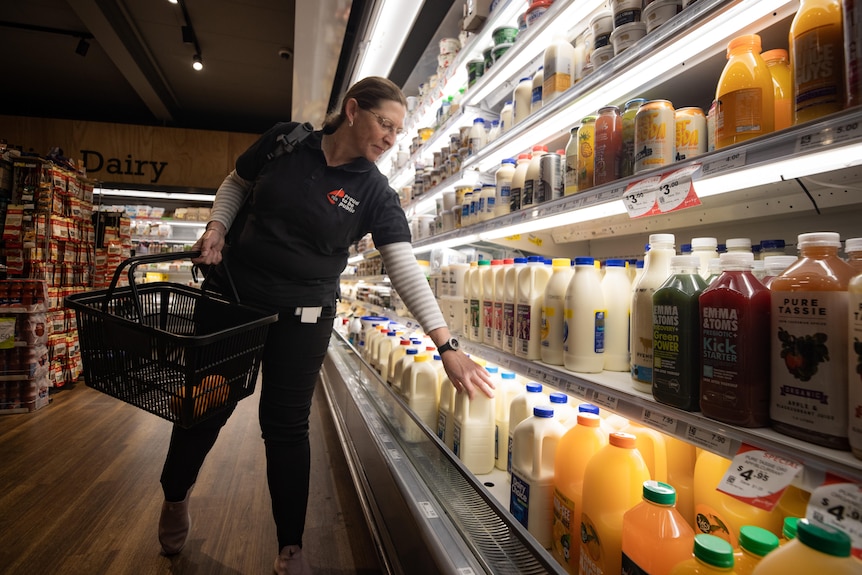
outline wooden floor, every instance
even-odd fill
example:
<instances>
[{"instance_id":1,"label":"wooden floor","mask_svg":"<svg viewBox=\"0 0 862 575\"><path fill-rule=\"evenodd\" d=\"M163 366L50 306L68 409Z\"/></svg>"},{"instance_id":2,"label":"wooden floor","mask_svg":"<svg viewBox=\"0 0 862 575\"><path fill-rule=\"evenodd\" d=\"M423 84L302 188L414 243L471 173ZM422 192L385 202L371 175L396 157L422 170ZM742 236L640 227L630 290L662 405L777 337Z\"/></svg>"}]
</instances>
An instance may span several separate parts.
<instances>
[{"instance_id":1,"label":"wooden floor","mask_svg":"<svg viewBox=\"0 0 862 575\"><path fill-rule=\"evenodd\" d=\"M184 551L175 557L163 557L157 538L157 525L162 499L159 477L170 435L170 423L79 384L55 395L52 404L35 413L0 416L0 573L7 575L92 575L103 574L238 575L271 573L277 545L265 473L264 451L257 418L258 393L240 403L202 469L191 500L192 529ZM346 466L322 389L317 390L312 411L311 439L312 453L311 493L303 546L316 575L379 574L380 566Z\"/></svg>"}]
</instances>

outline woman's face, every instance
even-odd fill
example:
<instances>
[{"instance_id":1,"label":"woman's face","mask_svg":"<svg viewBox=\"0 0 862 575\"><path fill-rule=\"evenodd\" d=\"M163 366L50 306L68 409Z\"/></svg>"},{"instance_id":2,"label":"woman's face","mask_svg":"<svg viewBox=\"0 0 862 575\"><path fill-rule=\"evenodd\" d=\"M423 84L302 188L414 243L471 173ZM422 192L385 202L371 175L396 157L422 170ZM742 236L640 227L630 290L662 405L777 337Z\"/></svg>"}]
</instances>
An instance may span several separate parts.
<instances>
[{"instance_id":1,"label":"woman's face","mask_svg":"<svg viewBox=\"0 0 862 575\"><path fill-rule=\"evenodd\" d=\"M383 100L375 108L369 109L360 108L357 103L354 107L354 126L348 130L353 132L354 142L357 147L357 155L365 158L374 163L380 156L394 145L398 134L403 128L404 119L406 115L406 109L399 101Z\"/></svg>"}]
</instances>

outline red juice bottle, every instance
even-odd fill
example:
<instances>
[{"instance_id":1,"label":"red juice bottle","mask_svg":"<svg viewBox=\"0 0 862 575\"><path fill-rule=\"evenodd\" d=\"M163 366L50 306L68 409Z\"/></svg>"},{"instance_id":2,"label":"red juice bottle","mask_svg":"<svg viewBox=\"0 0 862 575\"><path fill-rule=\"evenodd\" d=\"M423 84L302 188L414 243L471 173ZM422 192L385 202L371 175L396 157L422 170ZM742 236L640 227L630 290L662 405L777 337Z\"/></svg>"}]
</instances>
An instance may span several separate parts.
<instances>
[{"instance_id":1,"label":"red juice bottle","mask_svg":"<svg viewBox=\"0 0 862 575\"><path fill-rule=\"evenodd\" d=\"M698 411L700 398L700 368L698 334L699 316L699 295L708 286L698 271L700 260L697 255L671 257L671 275L653 295L653 370L652 393L657 401L688 411Z\"/></svg>"},{"instance_id":2,"label":"red juice bottle","mask_svg":"<svg viewBox=\"0 0 862 575\"><path fill-rule=\"evenodd\" d=\"M702 371L700 386L700 408L704 415L716 420L745 427L761 427L769 424L770 380L769 344L771 299L769 290L752 274L753 254L737 252L721 254L721 274L699 297Z\"/></svg>"}]
</instances>

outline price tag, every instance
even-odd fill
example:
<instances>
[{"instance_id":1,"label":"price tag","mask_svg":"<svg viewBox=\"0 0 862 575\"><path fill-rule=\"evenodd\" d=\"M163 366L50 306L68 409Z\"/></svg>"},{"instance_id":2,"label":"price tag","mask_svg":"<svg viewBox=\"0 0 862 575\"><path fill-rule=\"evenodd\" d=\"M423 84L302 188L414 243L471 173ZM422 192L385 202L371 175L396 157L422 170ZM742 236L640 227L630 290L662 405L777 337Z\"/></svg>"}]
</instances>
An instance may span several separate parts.
<instances>
[{"instance_id":1,"label":"price tag","mask_svg":"<svg viewBox=\"0 0 862 575\"><path fill-rule=\"evenodd\" d=\"M852 552L856 558L862 559L862 485L851 482L828 473L825 482L813 491L807 508L806 517L810 520L816 521L836 528L848 534L851 538L853 547Z\"/></svg>"},{"instance_id":2,"label":"price tag","mask_svg":"<svg viewBox=\"0 0 862 575\"><path fill-rule=\"evenodd\" d=\"M732 448L732 441L721 435L697 427L689 424L686 435L687 441L708 450L724 455L729 455Z\"/></svg>"},{"instance_id":3,"label":"price tag","mask_svg":"<svg viewBox=\"0 0 862 575\"><path fill-rule=\"evenodd\" d=\"M656 205L656 193L660 180L660 176L655 176L630 184L627 188L622 199L631 219L644 216L653 211Z\"/></svg>"},{"instance_id":4,"label":"price tag","mask_svg":"<svg viewBox=\"0 0 862 575\"><path fill-rule=\"evenodd\" d=\"M796 147L796 152L811 150L823 146L842 143L862 137L862 124L858 121L848 121L837 126L824 128L818 132L811 134L802 135L797 142Z\"/></svg>"},{"instance_id":5,"label":"price tag","mask_svg":"<svg viewBox=\"0 0 862 575\"><path fill-rule=\"evenodd\" d=\"M528 378L539 380L540 379L544 379L544 372L537 368L531 367L533 366L528 366L526 370Z\"/></svg>"},{"instance_id":6,"label":"price tag","mask_svg":"<svg viewBox=\"0 0 862 575\"><path fill-rule=\"evenodd\" d=\"M744 167L746 163L746 155L745 151L739 151L709 162L704 163L702 173L705 176L709 176L739 168Z\"/></svg>"},{"instance_id":7,"label":"price tag","mask_svg":"<svg viewBox=\"0 0 862 575\"><path fill-rule=\"evenodd\" d=\"M579 384L573 384L569 386L570 392L575 395L584 399L588 399L588 394L589 390L586 386Z\"/></svg>"},{"instance_id":8,"label":"price tag","mask_svg":"<svg viewBox=\"0 0 862 575\"><path fill-rule=\"evenodd\" d=\"M693 173L699 169L699 163L662 175L656 196L659 209L662 213L665 213L699 205L701 203L695 192L691 178Z\"/></svg>"},{"instance_id":9,"label":"price tag","mask_svg":"<svg viewBox=\"0 0 862 575\"><path fill-rule=\"evenodd\" d=\"M657 428L666 432L675 433L677 421L673 418L654 411L648 408L644 408L642 416L642 422L648 426L653 428Z\"/></svg>"},{"instance_id":10,"label":"price tag","mask_svg":"<svg viewBox=\"0 0 862 575\"><path fill-rule=\"evenodd\" d=\"M438 518L438 514L431 503L432 502L426 501L419 501L418 504L426 518L431 519Z\"/></svg>"},{"instance_id":11,"label":"price tag","mask_svg":"<svg viewBox=\"0 0 862 575\"><path fill-rule=\"evenodd\" d=\"M593 395L593 402L598 405L609 409L612 411L616 411L617 409L619 398L610 394L597 391L595 391Z\"/></svg>"},{"instance_id":12,"label":"price tag","mask_svg":"<svg viewBox=\"0 0 862 575\"><path fill-rule=\"evenodd\" d=\"M755 507L770 511L776 506L782 494L801 470L803 466L797 461L774 455L750 445L743 444L734 458L727 472L719 484L718 490Z\"/></svg>"},{"instance_id":13,"label":"price tag","mask_svg":"<svg viewBox=\"0 0 862 575\"><path fill-rule=\"evenodd\" d=\"M609 201L617 199L622 197L625 192L625 186L619 186L610 190L605 190L596 194L595 199L595 203L600 203Z\"/></svg>"},{"instance_id":14,"label":"price tag","mask_svg":"<svg viewBox=\"0 0 862 575\"><path fill-rule=\"evenodd\" d=\"M394 461L400 460L401 458L400 454L397 449L391 448L388 451L390 458Z\"/></svg>"}]
</instances>

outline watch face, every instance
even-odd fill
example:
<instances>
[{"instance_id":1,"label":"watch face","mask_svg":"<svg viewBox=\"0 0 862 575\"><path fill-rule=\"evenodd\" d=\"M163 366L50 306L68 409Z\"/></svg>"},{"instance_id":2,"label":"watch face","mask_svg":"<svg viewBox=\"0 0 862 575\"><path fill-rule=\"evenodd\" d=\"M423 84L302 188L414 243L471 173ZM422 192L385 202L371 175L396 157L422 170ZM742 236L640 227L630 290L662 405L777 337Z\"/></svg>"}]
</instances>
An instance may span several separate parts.
<instances>
[{"instance_id":1,"label":"watch face","mask_svg":"<svg viewBox=\"0 0 862 575\"><path fill-rule=\"evenodd\" d=\"M454 338L450 338L448 342L449 344L453 350L457 350L460 348L460 344L458 340L457 339L453 337Z\"/></svg>"}]
</instances>

